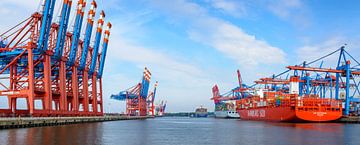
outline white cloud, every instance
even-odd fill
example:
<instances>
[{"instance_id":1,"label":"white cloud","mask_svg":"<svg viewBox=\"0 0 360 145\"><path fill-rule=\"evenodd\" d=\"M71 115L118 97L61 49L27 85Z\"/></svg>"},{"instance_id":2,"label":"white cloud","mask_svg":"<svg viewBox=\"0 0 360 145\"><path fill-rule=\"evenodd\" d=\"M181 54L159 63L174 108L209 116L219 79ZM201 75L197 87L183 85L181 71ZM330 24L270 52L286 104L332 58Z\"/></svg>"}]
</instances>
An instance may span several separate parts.
<instances>
[{"instance_id":1,"label":"white cloud","mask_svg":"<svg viewBox=\"0 0 360 145\"><path fill-rule=\"evenodd\" d=\"M268 1L265 3L270 12L271 12L278 17L284 20L286 20L290 22L294 25L300 28L305 28L309 26L311 24L309 12L306 6L302 1L298 0L277 0L273 1Z\"/></svg>"},{"instance_id":2,"label":"white cloud","mask_svg":"<svg viewBox=\"0 0 360 145\"><path fill-rule=\"evenodd\" d=\"M245 7L244 4L239 1L235 1L221 0L211 0L211 5L216 9L220 10L222 13L230 15L236 17L240 17L246 15L247 12Z\"/></svg>"},{"instance_id":3,"label":"white cloud","mask_svg":"<svg viewBox=\"0 0 360 145\"><path fill-rule=\"evenodd\" d=\"M345 46L345 50L350 53L353 57L357 58L360 54L358 50L356 50L360 47L360 43L355 40L340 36L335 36L337 37L330 37L327 39L319 43L317 42L318 43L307 44L297 49L296 53L298 58L298 62L305 61L309 62L317 59L333 52L340 48L341 46ZM324 60L324 67L332 67L332 68L336 67L339 55L339 52L338 52L325 59ZM315 66L320 64L319 63L315 63Z\"/></svg>"},{"instance_id":4,"label":"white cloud","mask_svg":"<svg viewBox=\"0 0 360 145\"><path fill-rule=\"evenodd\" d=\"M2 15L2 19L0 25L0 32L3 32L19 23L29 17L35 12L37 11L38 4L40 3L40 0L1 0L0 3L0 8L1 6L0 13L1 17Z\"/></svg>"},{"instance_id":5,"label":"white cloud","mask_svg":"<svg viewBox=\"0 0 360 145\"><path fill-rule=\"evenodd\" d=\"M303 5L302 5L301 1L297 0L277 0L279 1L274 1L276 2L269 3L269 9L276 15L283 18L287 18L293 14L293 9L298 9L302 8Z\"/></svg>"},{"instance_id":6,"label":"white cloud","mask_svg":"<svg viewBox=\"0 0 360 145\"><path fill-rule=\"evenodd\" d=\"M40 1L42 2L44 0L35 0L27 1L11 0L3 0L0 2L0 6L6 6L1 8L3 9L4 8L12 7L25 8L27 10L31 10L36 11L36 8L39 8L39 4L41 4ZM19 11L22 13L24 12Z\"/></svg>"},{"instance_id":7,"label":"white cloud","mask_svg":"<svg viewBox=\"0 0 360 145\"><path fill-rule=\"evenodd\" d=\"M112 105L112 110L124 110L120 107L125 105L125 103L111 100L107 97L111 94L117 93L126 89L134 85L139 81L142 74L143 67L147 66L152 73L152 83L158 80L159 84L156 101L163 99L167 100L169 105L168 106L169 111L192 111L192 109L198 105L203 104L207 106L212 106L210 98L211 96L211 87L214 81L212 81L210 76L200 68L192 64L188 60L183 60L176 56L170 55L163 51L145 47L140 45L135 42L130 41L117 33L111 36L107 58L106 67L104 73L104 85L104 96L105 105L109 103L114 104L121 104L116 107ZM120 71L122 67L118 62L128 63L137 66L136 70L132 67L131 71L136 75L130 75ZM121 32L121 30L115 30L123 28L116 27L114 31L117 32ZM177 104L188 104L186 105L175 105ZM150 88L152 91L152 86Z\"/></svg>"},{"instance_id":8,"label":"white cloud","mask_svg":"<svg viewBox=\"0 0 360 145\"><path fill-rule=\"evenodd\" d=\"M298 55L300 60L313 60L318 58L328 53L330 53L341 47L344 43L343 42L343 38L335 37L333 38L331 38L321 43L316 44L312 45L306 45L302 47L297 50L297 55Z\"/></svg>"},{"instance_id":9,"label":"white cloud","mask_svg":"<svg viewBox=\"0 0 360 145\"><path fill-rule=\"evenodd\" d=\"M181 21L185 21L191 25L188 31L190 39L192 39L197 42L199 42L212 47L216 49L228 57L234 60L239 64L247 64L251 65L266 64L276 64L285 62L285 53L281 49L272 46L265 41L257 39L254 35L248 34L239 27L224 20L212 16L208 13L206 9L197 4L181 0L177 0L175 1L157 1L154 5L165 13L170 15L171 19L177 19Z\"/></svg>"},{"instance_id":10,"label":"white cloud","mask_svg":"<svg viewBox=\"0 0 360 145\"><path fill-rule=\"evenodd\" d=\"M138 64L146 65L148 64L150 65L157 64L153 66L165 69L171 70L174 71L170 74L166 74L169 75L175 75L179 74L193 76L201 76L203 72L198 68L193 65L187 63L190 63L188 62L181 62L181 60L175 60L176 56L171 56L161 51L149 48L144 47L132 42L128 41L124 38L120 36L118 36L114 35L112 39L116 41L111 43L112 45L116 46L117 49L109 49L110 52L109 57L110 57L124 61L127 61L132 62Z\"/></svg>"},{"instance_id":11,"label":"white cloud","mask_svg":"<svg viewBox=\"0 0 360 145\"><path fill-rule=\"evenodd\" d=\"M258 39L254 36L246 33L240 28L222 21L217 20L207 24L213 24L213 29L208 29L209 33L205 34L198 30L194 29L189 31L190 37L195 40L215 48L230 58L236 61L240 65L248 64L248 65L271 64L285 63L285 53L281 49L274 47L270 45L266 42Z\"/></svg>"}]
</instances>

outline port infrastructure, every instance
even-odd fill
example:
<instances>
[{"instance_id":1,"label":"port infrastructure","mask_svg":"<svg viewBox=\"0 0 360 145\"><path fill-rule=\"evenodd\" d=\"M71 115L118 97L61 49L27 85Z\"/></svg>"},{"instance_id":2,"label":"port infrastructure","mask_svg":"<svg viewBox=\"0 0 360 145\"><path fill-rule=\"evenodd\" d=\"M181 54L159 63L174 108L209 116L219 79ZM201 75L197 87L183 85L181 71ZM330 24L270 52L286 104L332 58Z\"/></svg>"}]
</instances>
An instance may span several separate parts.
<instances>
[{"instance_id":1,"label":"port infrastructure","mask_svg":"<svg viewBox=\"0 0 360 145\"><path fill-rule=\"evenodd\" d=\"M165 112L167 101L162 100L161 103L160 102L157 106L156 104L155 111L155 115L157 116L161 116L165 115Z\"/></svg>"},{"instance_id":2,"label":"port infrastructure","mask_svg":"<svg viewBox=\"0 0 360 145\"><path fill-rule=\"evenodd\" d=\"M105 15L104 11L97 12L97 2L93 0L89 3L84 0L78 0L76 7L74 22L73 24L69 22L73 0L63 0L59 14L54 13L56 0L42 0L42 10L34 13L24 20L1 34L0 49L0 96L8 98L8 109L0 109L0 116L41 116L45 117L52 116L103 116L103 110L102 83L102 78L110 32L112 26L110 22L106 23L107 28L103 31L105 23ZM26 99L26 109L18 109L18 99ZM96 14L98 15L97 26L93 26ZM86 22L85 32L82 32L82 25ZM95 31L95 39L91 40L94 27ZM88 11L86 19L84 13L88 5ZM58 22L54 21L58 18ZM90 44L94 41L93 45ZM101 52L98 51L102 48Z\"/></svg>"},{"instance_id":3,"label":"port infrastructure","mask_svg":"<svg viewBox=\"0 0 360 145\"><path fill-rule=\"evenodd\" d=\"M145 116L149 115L154 116L155 114L155 110L154 101L155 99L158 82L156 82L154 87L154 91L149 93L149 88L151 77L151 72L145 67L141 81L134 86L131 87L117 94L111 95L110 98L113 99L122 101L126 101L126 114L130 116Z\"/></svg>"},{"instance_id":4,"label":"port infrastructure","mask_svg":"<svg viewBox=\"0 0 360 145\"><path fill-rule=\"evenodd\" d=\"M248 91L252 89L251 87L246 85L245 83L244 85L241 77L241 73L240 70L237 70L237 74L238 82L239 86L234 88L229 91L225 93L221 94L220 93L218 86L216 83L212 89L213 97L210 99L213 100L215 104L221 104L227 101L236 100L237 100L244 97L249 95Z\"/></svg>"},{"instance_id":5,"label":"port infrastructure","mask_svg":"<svg viewBox=\"0 0 360 145\"><path fill-rule=\"evenodd\" d=\"M344 45L334 51L327 54L312 61L307 62L305 61L299 65L287 66L285 71L275 75L257 80L252 87L254 88L257 86L268 90L287 93L292 90L296 90L298 92L290 92L297 94L301 97L310 96L340 100L343 102L343 116L353 115L355 108L359 109L360 97L360 91L359 87L360 83L360 62L346 50ZM296 86L291 86L291 82L295 82ZM290 89L295 88L297 89Z\"/></svg>"},{"instance_id":6,"label":"port infrastructure","mask_svg":"<svg viewBox=\"0 0 360 145\"><path fill-rule=\"evenodd\" d=\"M253 85L243 85L239 69L237 72L238 76L239 86L225 93L220 95L217 84L212 89L213 95L212 99L215 104L230 100L237 100L239 99L253 96L256 88L261 88L270 91L289 93L290 87L298 87L298 92L294 92L301 97L306 96L317 96L321 98L328 98L338 100L342 100L344 109L343 110L343 116L353 115L354 110L359 110L360 100L360 62L346 50L344 45L334 51L327 54L312 61L307 62L305 61L300 64L286 67L287 69L279 74L275 74L269 77L261 78L255 81ZM297 82L295 86L290 85L293 80Z\"/></svg>"}]
</instances>

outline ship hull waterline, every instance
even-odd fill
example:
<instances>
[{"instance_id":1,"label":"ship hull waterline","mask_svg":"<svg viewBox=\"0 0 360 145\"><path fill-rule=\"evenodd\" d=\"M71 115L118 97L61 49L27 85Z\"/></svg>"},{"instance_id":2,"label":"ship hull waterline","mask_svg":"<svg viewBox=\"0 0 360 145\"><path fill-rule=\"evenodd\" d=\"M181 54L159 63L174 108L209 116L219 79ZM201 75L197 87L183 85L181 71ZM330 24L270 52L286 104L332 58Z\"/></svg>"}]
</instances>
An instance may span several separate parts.
<instances>
[{"instance_id":1,"label":"ship hull waterline","mask_svg":"<svg viewBox=\"0 0 360 145\"><path fill-rule=\"evenodd\" d=\"M274 107L272 108L263 108L245 109L241 109L236 111L240 114L240 119L245 120L265 121L278 122L329 122L334 121L340 119L342 115L341 111L336 112L330 111L332 112L322 111L299 111L292 107Z\"/></svg>"},{"instance_id":2,"label":"ship hull waterline","mask_svg":"<svg viewBox=\"0 0 360 145\"><path fill-rule=\"evenodd\" d=\"M216 111L214 112L215 118L221 118L232 119L236 119L240 118L239 114L235 111Z\"/></svg>"}]
</instances>

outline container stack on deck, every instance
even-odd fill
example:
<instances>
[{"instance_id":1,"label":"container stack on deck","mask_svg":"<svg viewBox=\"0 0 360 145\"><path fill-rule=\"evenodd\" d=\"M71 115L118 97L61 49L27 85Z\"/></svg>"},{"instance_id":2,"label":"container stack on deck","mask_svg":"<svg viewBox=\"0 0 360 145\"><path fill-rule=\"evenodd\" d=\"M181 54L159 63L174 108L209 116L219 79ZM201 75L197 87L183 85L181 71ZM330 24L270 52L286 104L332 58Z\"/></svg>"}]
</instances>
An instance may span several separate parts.
<instances>
[{"instance_id":1,"label":"container stack on deck","mask_svg":"<svg viewBox=\"0 0 360 145\"><path fill-rule=\"evenodd\" d=\"M235 103L237 99L238 100L245 94L240 94L249 87L242 83L242 80L240 70L237 70L237 74L239 86L235 88L234 88L227 92L223 94L220 94L219 88L218 85L214 85L214 86L212 89L213 97L210 99L214 101L215 107L214 113L216 118L239 118L239 116L236 112L236 107Z\"/></svg>"},{"instance_id":2,"label":"container stack on deck","mask_svg":"<svg viewBox=\"0 0 360 145\"><path fill-rule=\"evenodd\" d=\"M107 28L103 31L105 14L102 10L99 14L96 14L97 3L94 0L89 4L82 0L78 0L74 24L69 24L69 19L71 12L72 0L63 0L58 24L52 21L58 16L54 14L55 4L55 0L44 0L42 11L34 13L28 18L7 31L1 34L0 49L0 96L7 96L9 109L0 109L0 116L98 116L103 115L102 84L102 77L110 32L111 24L107 23ZM94 19L96 15L100 16L97 22L94 46L90 45ZM18 109L17 100L20 98L25 98L27 103L27 109L23 110ZM81 31L84 17L84 13L86 6L90 7L86 20L86 26L85 33ZM86 34L83 39L79 38L82 34ZM99 53L101 42L103 50ZM73 26L73 30L70 32L69 28ZM103 33L103 42L100 41ZM34 103L40 101L41 105Z\"/></svg>"}]
</instances>

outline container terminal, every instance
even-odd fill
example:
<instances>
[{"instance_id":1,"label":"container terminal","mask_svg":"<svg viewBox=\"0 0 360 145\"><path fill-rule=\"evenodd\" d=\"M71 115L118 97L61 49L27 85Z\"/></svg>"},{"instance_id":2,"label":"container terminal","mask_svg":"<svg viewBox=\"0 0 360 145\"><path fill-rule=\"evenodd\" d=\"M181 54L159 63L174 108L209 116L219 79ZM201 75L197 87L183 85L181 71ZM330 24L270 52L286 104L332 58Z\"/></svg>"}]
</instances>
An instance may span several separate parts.
<instances>
[{"instance_id":1,"label":"container terminal","mask_svg":"<svg viewBox=\"0 0 360 145\"><path fill-rule=\"evenodd\" d=\"M360 63L343 46L338 49L328 54L313 61L305 62L298 65L290 66L286 66L287 70L279 74L257 80L254 85L243 85L239 69L238 72L239 87L234 88L230 92L219 96L217 84L213 88L213 99L216 107L221 102L231 100L236 100L236 110L242 120L255 120L270 121L293 122L327 122L331 121L350 122L356 120L354 116L359 116L359 111L360 96L359 87ZM335 65L333 61L328 61L331 57L336 58Z\"/></svg>"},{"instance_id":2,"label":"container terminal","mask_svg":"<svg viewBox=\"0 0 360 145\"><path fill-rule=\"evenodd\" d=\"M54 13L56 0L44 0L41 6L41 11L34 12L25 19L0 34L0 96L8 99L7 104L8 108L0 109L1 124L9 124L15 126L27 126L18 122L43 122L49 124L47 120L63 120L63 122L86 122L129 119L143 119L149 117L161 116L165 114L166 100L157 105L154 104L158 82L155 83L153 91L149 91L151 76L150 70L146 66L141 80L138 84L110 97L112 99L126 102L126 113L122 115L105 115L103 109L103 84L102 79L112 24L105 19L105 10L97 11L98 3L94 0L88 3L84 0L77 0L75 11L70 11L74 0L63 0L59 14ZM285 72L266 78L262 78L253 85L246 85L242 83L240 71L238 71L239 86L224 94L219 94L218 85L214 86L212 99L215 104L215 116L226 118L237 118L255 120L268 120L278 121L301 120L319 122L336 120L342 122L358 122L360 95L359 87L360 63L343 47L325 56L310 62L306 62L293 66L288 66ZM265 111L274 108L282 110L287 109L288 120L283 115L273 118L268 118L267 114L275 114ZM334 65L323 66L325 59L335 54L339 54L338 62ZM26 109L19 109L17 102L20 99L26 99ZM75 14L74 23L70 23L70 14ZM309 118L305 117L312 113L316 115ZM329 114L331 119L325 119ZM265 116L265 118L259 119L259 116ZM41 102L39 106L34 102ZM54 20L59 16L58 21Z\"/></svg>"},{"instance_id":3,"label":"container terminal","mask_svg":"<svg viewBox=\"0 0 360 145\"><path fill-rule=\"evenodd\" d=\"M29 126L25 124L39 124L40 121L46 124L55 124L61 122L84 122L114 120L131 119L142 119L148 116L154 116L157 108L161 114L164 114L166 105L154 106L157 82L154 91L148 94L148 90L150 81L150 71L145 71L143 76L144 80L136 86L137 91L131 93L131 97L124 98L127 103L127 112L124 116L136 116L134 117L127 117L116 115L109 117L109 115L104 115L103 92L102 79L108 45L112 24L105 19L105 11L101 10L97 11L98 3L94 0L87 2L84 0L78 0L76 6L76 11L70 11L73 4L73 0L63 0L59 14L54 13L56 0L44 0L41 6L41 11L35 12L28 17L1 34L0 49L0 96L8 99L7 103L8 109L0 109L0 123L3 128L11 126ZM19 109L17 102L20 98L26 100L26 109ZM75 13L73 25L69 20L71 13ZM54 21L59 15L58 22ZM35 102L41 102L39 106ZM99 18L95 22L95 17ZM138 100L138 104L133 102ZM82 28L83 24L86 28ZM136 109L133 108L137 105Z\"/></svg>"}]
</instances>

